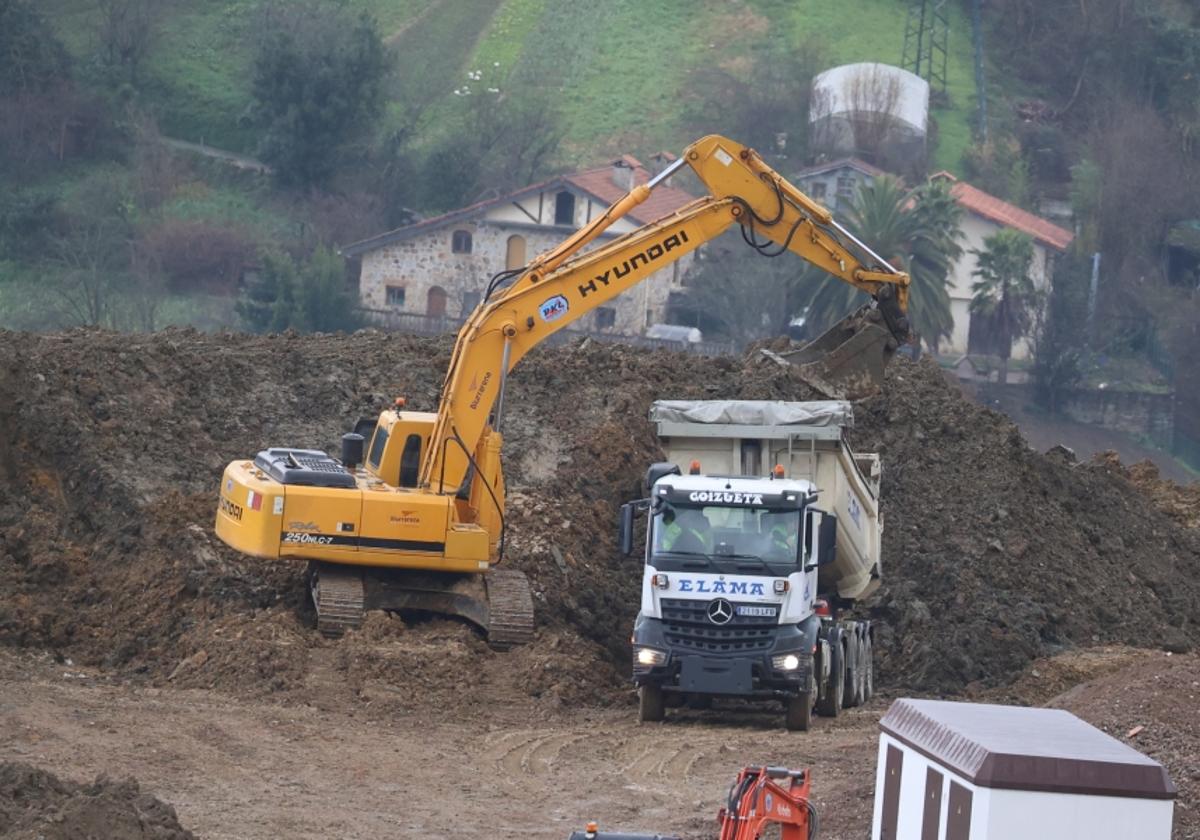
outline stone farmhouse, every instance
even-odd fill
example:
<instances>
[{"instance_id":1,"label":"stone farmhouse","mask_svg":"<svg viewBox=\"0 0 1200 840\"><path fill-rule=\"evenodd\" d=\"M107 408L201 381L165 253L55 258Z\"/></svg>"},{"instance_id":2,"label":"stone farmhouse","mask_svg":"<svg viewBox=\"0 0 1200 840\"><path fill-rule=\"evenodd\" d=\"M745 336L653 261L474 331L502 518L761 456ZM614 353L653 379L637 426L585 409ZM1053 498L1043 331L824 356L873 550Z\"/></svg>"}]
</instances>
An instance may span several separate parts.
<instances>
[{"instance_id":1,"label":"stone farmhouse","mask_svg":"<svg viewBox=\"0 0 1200 840\"><path fill-rule=\"evenodd\" d=\"M342 248L343 256L360 261L359 282L360 305L385 323L406 318L455 319L467 316L479 302L490 276L502 270L523 266L538 254L551 249L622 196L635 185L647 182L653 173L628 154L610 164L550 179L517 191L393 230ZM694 256L689 254L571 325L575 329L638 336L665 317L668 295L679 288ZM681 208L694 197L667 181L653 191L648 199L615 224L593 244L601 244ZM673 158L663 154L664 165Z\"/></svg>"}]
</instances>

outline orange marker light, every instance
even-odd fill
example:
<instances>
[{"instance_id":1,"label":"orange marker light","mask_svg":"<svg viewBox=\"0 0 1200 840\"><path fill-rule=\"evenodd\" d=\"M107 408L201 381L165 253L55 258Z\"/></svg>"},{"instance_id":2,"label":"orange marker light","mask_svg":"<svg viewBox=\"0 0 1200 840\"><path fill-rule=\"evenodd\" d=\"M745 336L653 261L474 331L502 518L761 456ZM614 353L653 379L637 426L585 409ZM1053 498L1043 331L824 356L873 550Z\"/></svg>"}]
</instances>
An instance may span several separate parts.
<instances>
[{"instance_id":1,"label":"orange marker light","mask_svg":"<svg viewBox=\"0 0 1200 840\"><path fill-rule=\"evenodd\" d=\"M785 474L784 467L780 464L776 464L773 470L774 478L783 478Z\"/></svg>"},{"instance_id":2,"label":"orange marker light","mask_svg":"<svg viewBox=\"0 0 1200 840\"><path fill-rule=\"evenodd\" d=\"M404 408L406 404L406 399L403 397L397 397L395 400L395 406L397 410Z\"/></svg>"},{"instance_id":3,"label":"orange marker light","mask_svg":"<svg viewBox=\"0 0 1200 840\"><path fill-rule=\"evenodd\" d=\"M697 460L692 460L690 464L689 473L693 475L697 475L700 474L701 468L700 462Z\"/></svg>"}]
</instances>

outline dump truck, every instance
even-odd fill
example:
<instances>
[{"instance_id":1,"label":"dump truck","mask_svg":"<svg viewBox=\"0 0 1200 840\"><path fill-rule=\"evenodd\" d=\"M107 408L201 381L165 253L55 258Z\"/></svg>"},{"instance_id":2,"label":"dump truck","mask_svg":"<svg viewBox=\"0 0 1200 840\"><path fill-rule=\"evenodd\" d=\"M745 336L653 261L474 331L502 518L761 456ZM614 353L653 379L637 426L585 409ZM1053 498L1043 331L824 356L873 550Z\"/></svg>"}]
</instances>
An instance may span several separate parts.
<instances>
[{"instance_id":1,"label":"dump truck","mask_svg":"<svg viewBox=\"0 0 1200 840\"><path fill-rule=\"evenodd\" d=\"M622 505L618 539L625 554L634 553L635 516L647 512L641 603L632 634L633 679L638 690L641 721L662 721L668 700L706 705L716 696L783 702L787 729L807 730L814 710L829 717L868 700L873 692L873 633L870 621L855 617L852 608L879 588L882 522L878 504L882 462L876 454L854 453L845 435L853 420L851 403L841 402L712 401L655 401L649 413L668 461L651 465L645 478L649 497Z\"/></svg>"}]
</instances>

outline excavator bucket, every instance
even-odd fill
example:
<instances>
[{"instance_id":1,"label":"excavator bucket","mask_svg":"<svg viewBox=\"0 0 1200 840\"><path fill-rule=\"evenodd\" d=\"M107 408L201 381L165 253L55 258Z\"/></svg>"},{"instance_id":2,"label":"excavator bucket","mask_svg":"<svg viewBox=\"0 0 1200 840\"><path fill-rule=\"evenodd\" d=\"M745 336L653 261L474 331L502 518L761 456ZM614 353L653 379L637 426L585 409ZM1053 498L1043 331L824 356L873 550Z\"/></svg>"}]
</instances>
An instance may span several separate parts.
<instances>
[{"instance_id":1,"label":"excavator bucket","mask_svg":"<svg viewBox=\"0 0 1200 840\"><path fill-rule=\"evenodd\" d=\"M885 369L899 345L878 309L866 306L847 316L815 340L796 350L771 355L778 360L798 367L802 379L832 399L858 399L878 393L882 390Z\"/></svg>"}]
</instances>

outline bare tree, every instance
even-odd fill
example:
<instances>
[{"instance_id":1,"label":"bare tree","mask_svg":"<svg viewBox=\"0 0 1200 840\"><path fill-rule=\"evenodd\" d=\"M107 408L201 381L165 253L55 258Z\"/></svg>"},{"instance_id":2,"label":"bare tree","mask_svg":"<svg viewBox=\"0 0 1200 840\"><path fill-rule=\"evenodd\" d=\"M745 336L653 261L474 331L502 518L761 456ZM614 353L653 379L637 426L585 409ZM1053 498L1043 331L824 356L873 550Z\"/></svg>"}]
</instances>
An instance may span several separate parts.
<instances>
[{"instance_id":1,"label":"bare tree","mask_svg":"<svg viewBox=\"0 0 1200 840\"><path fill-rule=\"evenodd\" d=\"M83 223L76 226L65 236L56 237L53 241L53 261L59 270L49 286L59 302L63 314L70 323L81 326L110 325L115 297L121 292L125 278L113 256L112 242L104 225Z\"/></svg>"},{"instance_id":2,"label":"bare tree","mask_svg":"<svg viewBox=\"0 0 1200 840\"><path fill-rule=\"evenodd\" d=\"M870 64L861 68L845 81L842 93L848 108L848 116L858 154L869 160L878 161L886 144L898 127L901 92L901 79L882 65Z\"/></svg>"},{"instance_id":3,"label":"bare tree","mask_svg":"<svg viewBox=\"0 0 1200 840\"><path fill-rule=\"evenodd\" d=\"M153 45L156 34L161 0L97 0L100 16L98 34L103 62L111 69L124 75L124 80L137 87L140 71L143 62Z\"/></svg>"},{"instance_id":4,"label":"bare tree","mask_svg":"<svg viewBox=\"0 0 1200 840\"><path fill-rule=\"evenodd\" d=\"M128 216L132 198L123 179L116 175L102 174L93 177L83 184L64 206L64 215L57 232L50 240L50 257L47 266L49 292L58 300L61 313L68 323L84 326L112 325L114 309L129 280L131 229Z\"/></svg>"}]
</instances>

